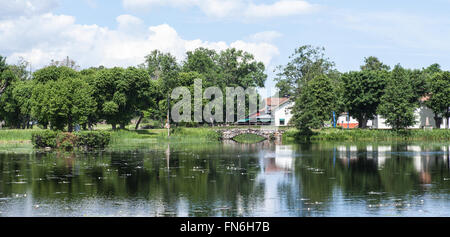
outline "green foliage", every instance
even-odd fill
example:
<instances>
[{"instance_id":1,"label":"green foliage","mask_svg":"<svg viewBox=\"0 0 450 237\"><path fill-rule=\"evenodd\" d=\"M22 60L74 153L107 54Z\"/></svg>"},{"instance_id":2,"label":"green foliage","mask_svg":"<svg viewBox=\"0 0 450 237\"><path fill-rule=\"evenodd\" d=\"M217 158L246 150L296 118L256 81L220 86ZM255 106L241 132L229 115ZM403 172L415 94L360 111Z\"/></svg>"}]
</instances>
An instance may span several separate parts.
<instances>
[{"instance_id":1,"label":"green foliage","mask_svg":"<svg viewBox=\"0 0 450 237\"><path fill-rule=\"evenodd\" d=\"M73 78L79 76L78 72L68 67L64 66L47 66L33 73L33 80L35 80L40 83L45 83L51 81L56 81L62 78Z\"/></svg>"},{"instance_id":2,"label":"green foliage","mask_svg":"<svg viewBox=\"0 0 450 237\"><path fill-rule=\"evenodd\" d=\"M0 97L1 97L11 83L17 79L17 78L14 73L10 70L8 65L7 65L5 61L7 59L0 56Z\"/></svg>"},{"instance_id":3,"label":"green foliage","mask_svg":"<svg viewBox=\"0 0 450 237\"><path fill-rule=\"evenodd\" d=\"M365 59L365 65L361 66L361 70L364 71L389 71L390 69L390 67L389 66L382 63L377 57L371 56L366 58Z\"/></svg>"},{"instance_id":4,"label":"green foliage","mask_svg":"<svg viewBox=\"0 0 450 237\"><path fill-rule=\"evenodd\" d=\"M304 134L297 130L292 129L287 131L283 134L283 140L286 141L292 140L297 141L371 141L434 141L450 141L450 130L442 130L438 129L434 130L423 130L419 129L409 130L378 130L356 129L345 129L329 128L313 132L310 134Z\"/></svg>"},{"instance_id":5,"label":"green foliage","mask_svg":"<svg viewBox=\"0 0 450 237\"><path fill-rule=\"evenodd\" d=\"M82 147L90 149L97 148L101 148L101 149L105 148L109 144L111 139L111 135L109 132L99 131L85 131L81 132L76 132L75 134L77 137L77 144L76 142L77 147Z\"/></svg>"},{"instance_id":6,"label":"green foliage","mask_svg":"<svg viewBox=\"0 0 450 237\"><path fill-rule=\"evenodd\" d=\"M156 89L156 83L152 82L147 72L143 69L139 69L134 67L130 67L126 69L116 67L111 69L104 69L100 70L95 73L88 74L89 83L93 86L93 96L97 105L96 109L97 119L103 119L115 128L118 123L123 129L136 114L156 105L155 96L158 92Z\"/></svg>"},{"instance_id":7,"label":"green foliage","mask_svg":"<svg viewBox=\"0 0 450 237\"><path fill-rule=\"evenodd\" d=\"M21 81L15 80L0 99L0 118L2 117L5 121L7 125L12 128L28 128L31 120L31 100L30 100L34 84L32 81Z\"/></svg>"},{"instance_id":8,"label":"green foliage","mask_svg":"<svg viewBox=\"0 0 450 237\"><path fill-rule=\"evenodd\" d=\"M45 131L37 132L33 132L31 141L35 148L47 148L45 147L56 148L57 146L57 142L58 132L47 130Z\"/></svg>"},{"instance_id":9,"label":"green foliage","mask_svg":"<svg viewBox=\"0 0 450 237\"><path fill-rule=\"evenodd\" d=\"M450 72L444 72L440 73L436 73L430 81L430 97L428 101L426 101L426 105L436 114L436 117L446 117L446 118L450 117L450 109L449 111L450 103Z\"/></svg>"},{"instance_id":10,"label":"green foliage","mask_svg":"<svg viewBox=\"0 0 450 237\"><path fill-rule=\"evenodd\" d=\"M367 70L359 72L351 72L343 74L342 79L342 84L343 88L342 99L347 112L358 120L360 127L365 128L368 120L373 119L376 115L377 109L385 89L387 79L389 75L387 71L380 71Z\"/></svg>"},{"instance_id":11,"label":"green foliage","mask_svg":"<svg viewBox=\"0 0 450 237\"><path fill-rule=\"evenodd\" d=\"M279 93L281 97L289 97L297 95L297 90L302 88L304 86L311 80L320 75L328 75L332 77L330 74L334 74L334 63L327 58L326 58L324 53L325 49L318 47L314 47L310 45L300 46L289 58L291 60L284 66L277 66L277 76L275 79L277 82L276 86L280 91Z\"/></svg>"},{"instance_id":12,"label":"green foliage","mask_svg":"<svg viewBox=\"0 0 450 237\"><path fill-rule=\"evenodd\" d=\"M308 132L312 129L315 129L323 127L325 121L331 121L332 111L336 109L336 105L337 97L335 92L335 88L332 83L331 79L324 75L316 77L308 82L303 88L300 95L297 99L293 111L295 124L298 129L304 132Z\"/></svg>"},{"instance_id":13,"label":"green foliage","mask_svg":"<svg viewBox=\"0 0 450 237\"><path fill-rule=\"evenodd\" d=\"M381 98L381 102L378 108L378 113L386 119L386 123L396 130L403 129L415 125L415 117L414 113L419 104L414 99L414 92L411 86L410 80L408 72L399 65L397 65L392 72L386 87L385 94Z\"/></svg>"},{"instance_id":14,"label":"green foliage","mask_svg":"<svg viewBox=\"0 0 450 237\"><path fill-rule=\"evenodd\" d=\"M95 113L96 103L93 96L93 88L78 76L73 78L60 78L55 81L49 81L34 88L32 98L33 107L32 112L33 116L39 120L43 124L49 122L54 130L63 130L67 126L69 132L72 132L74 124L82 124L87 122L88 118L91 114Z\"/></svg>"},{"instance_id":15,"label":"green foliage","mask_svg":"<svg viewBox=\"0 0 450 237\"><path fill-rule=\"evenodd\" d=\"M97 131L70 133L61 132L46 130L47 131L35 132L32 135L32 143L35 148L56 148L66 150L71 150L75 148L75 147L83 149L103 149L110 143L111 137L110 133L107 132Z\"/></svg>"}]
</instances>

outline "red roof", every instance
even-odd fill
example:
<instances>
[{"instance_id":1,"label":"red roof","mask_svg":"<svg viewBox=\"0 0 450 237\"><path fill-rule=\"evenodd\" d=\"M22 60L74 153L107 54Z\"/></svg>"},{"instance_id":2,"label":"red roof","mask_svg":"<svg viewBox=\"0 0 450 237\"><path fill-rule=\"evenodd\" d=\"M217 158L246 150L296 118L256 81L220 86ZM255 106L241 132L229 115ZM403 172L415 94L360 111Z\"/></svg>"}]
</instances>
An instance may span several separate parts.
<instances>
[{"instance_id":1,"label":"red roof","mask_svg":"<svg viewBox=\"0 0 450 237\"><path fill-rule=\"evenodd\" d=\"M266 106L278 106L283 104L289 100L290 99L285 97L283 98L266 98Z\"/></svg>"}]
</instances>

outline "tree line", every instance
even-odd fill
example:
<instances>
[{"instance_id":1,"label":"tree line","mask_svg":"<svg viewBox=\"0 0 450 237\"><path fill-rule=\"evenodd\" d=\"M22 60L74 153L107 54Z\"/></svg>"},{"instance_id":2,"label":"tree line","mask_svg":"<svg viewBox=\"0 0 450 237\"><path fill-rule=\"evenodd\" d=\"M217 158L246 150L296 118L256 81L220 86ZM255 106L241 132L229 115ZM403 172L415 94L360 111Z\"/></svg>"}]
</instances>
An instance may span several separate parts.
<instances>
[{"instance_id":1,"label":"tree line","mask_svg":"<svg viewBox=\"0 0 450 237\"><path fill-rule=\"evenodd\" d=\"M32 73L28 71L28 63L21 59L17 65L8 65L4 57L0 57L0 121L5 121L6 126L13 128L31 128L36 121L44 128L73 131L75 125L80 125L82 129L88 129L101 121L111 125L112 129L125 128L133 118L137 118L136 130L144 118L158 120L162 125L169 117L169 110L177 101L171 100L170 94L174 88L182 86L189 88L192 95L194 90L194 79L201 79L204 88L215 86L225 91L226 87L258 88L263 87L267 78L264 63L256 61L253 55L233 48L218 52L204 48L199 48L193 51L187 52L184 60L179 62L173 55L156 50L147 55L143 63L135 67L121 68L92 67L82 70L69 58L59 61L53 61L47 66ZM450 72L442 70L437 63L421 69L405 69L399 64L392 69L373 56L365 58L360 70L342 73L337 70L333 61L326 57L324 48L307 45L296 48L286 65L281 65L276 68L276 86L281 97L289 97L296 102L294 107L292 124L305 133L322 127L332 119L332 112L347 112L358 121L361 128L366 128L368 120L374 119L377 114L386 118L386 123L397 130L411 126L415 123L414 111L421 106L425 105L434 111L437 124L450 117Z\"/></svg>"},{"instance_id":2,"label":"tree line","mask_svg":"<svg viewBox=\"0 0 450 237\"><path fill-rule=\"evenodd\" d=\"M415 125L415 120L414 111L421 106L426 106L434 112L434 118L438 127L442 122L442 118L450 118L450 72L442 70L439 64L433 64L426 68L418 69L405 69L399 63L392 69L373 56L366 57L359 71L353 71L342 73L335 69L335 63L325 56L325 48L306 45L295 50L288 63L277 68L276 85L279 89L282 96L290 97L296 102L293 108L293 118L292 123L300 130L307 133L324 126L326 122L331 121L333 111L337 113L347 112L358 121L360 128L366 128L368 120L373 119L380 114L393 129L402 129Z\"/></svg>"},{"instance_id":3,"label":"tree line","mask_svg":"<svg viewBox=\"0 0 450 237\"><path fill-rule=\"evenodd\" d=\"M263 87L267 77L264 64L255 60L254 56L246 52L232 48L219 52L204 48L199 48L193 51L187 52L186 59L180 63L173 55L155 50L145 57L145 61L138 66L125 68L120 67L106 68L102 66L79 70L79 66L72 60L68 58L61 61L53 61L47 66L32 73L27 72L28 64L23 60L16 65L6 65L6 57L0 57L0 121L4 121L7 127L24 129L31 128L36 122L45 129L73 131L77 124L83 129L91 129L96 123L104 122L111 125L112 129L123 129L130 123L133 118L137 118L136 129L144 117L164 122L169 115L169 108L177 101L171 101L170 93L173 89L180 86L189 87L193 92L195 79L201 79L205 88L215 86L224 90L227 87Z\"/></svg>"}]
</instances>

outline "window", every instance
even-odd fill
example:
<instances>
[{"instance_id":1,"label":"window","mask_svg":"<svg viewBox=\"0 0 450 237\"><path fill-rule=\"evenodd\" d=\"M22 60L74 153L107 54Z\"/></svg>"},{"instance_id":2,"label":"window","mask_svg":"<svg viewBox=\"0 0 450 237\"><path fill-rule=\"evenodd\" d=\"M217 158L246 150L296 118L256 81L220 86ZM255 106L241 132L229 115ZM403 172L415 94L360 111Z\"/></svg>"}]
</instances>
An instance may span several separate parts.
<instances>
[{"instance_id":1,"label":"window","mask_svg":"<svg viewBox=\"0 0 450 237\"><path fill-rule=\"evenodd\" d=\"M281 126L285 125L285 119L280 119L280 124Z\"/></svg>"}]
</instances>

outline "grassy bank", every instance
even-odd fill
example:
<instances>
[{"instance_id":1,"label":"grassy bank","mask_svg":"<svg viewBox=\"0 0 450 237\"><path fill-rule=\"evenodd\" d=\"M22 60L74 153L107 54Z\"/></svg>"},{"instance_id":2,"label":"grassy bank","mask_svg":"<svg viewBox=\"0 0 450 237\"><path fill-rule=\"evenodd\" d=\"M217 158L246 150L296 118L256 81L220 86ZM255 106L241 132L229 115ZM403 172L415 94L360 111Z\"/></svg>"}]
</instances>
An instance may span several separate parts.
<instances>
[{"instance_id":1,"label":"grassy bank","mask_svg":"<svg viewBox=\"0 0 450 237\"><path fill-rule=\"evenodd\" d=\"M348 130L344 129L325 129L313 131L313 133L308 135L301 134L297 129L291 129L285 132L283 136L284 141L308 141L306 140L315 141L450 141L450 129L445 129L423 130L422 129L406 130L397 131L393 130L380 130L358 129L352 129Z\"/></svg>"},{"instance_id":2,"label":"grassy bank","mask_svg":"<svg viewBox=\"0 0 450 237\"><path fill-rule=\"evenodd\" d=\"M261 142L265 140L265 138L258 135L252 134L242 134L233 138L234 141L241 143L250 144L257 143Z\"/></svg>"}]
</instances>

